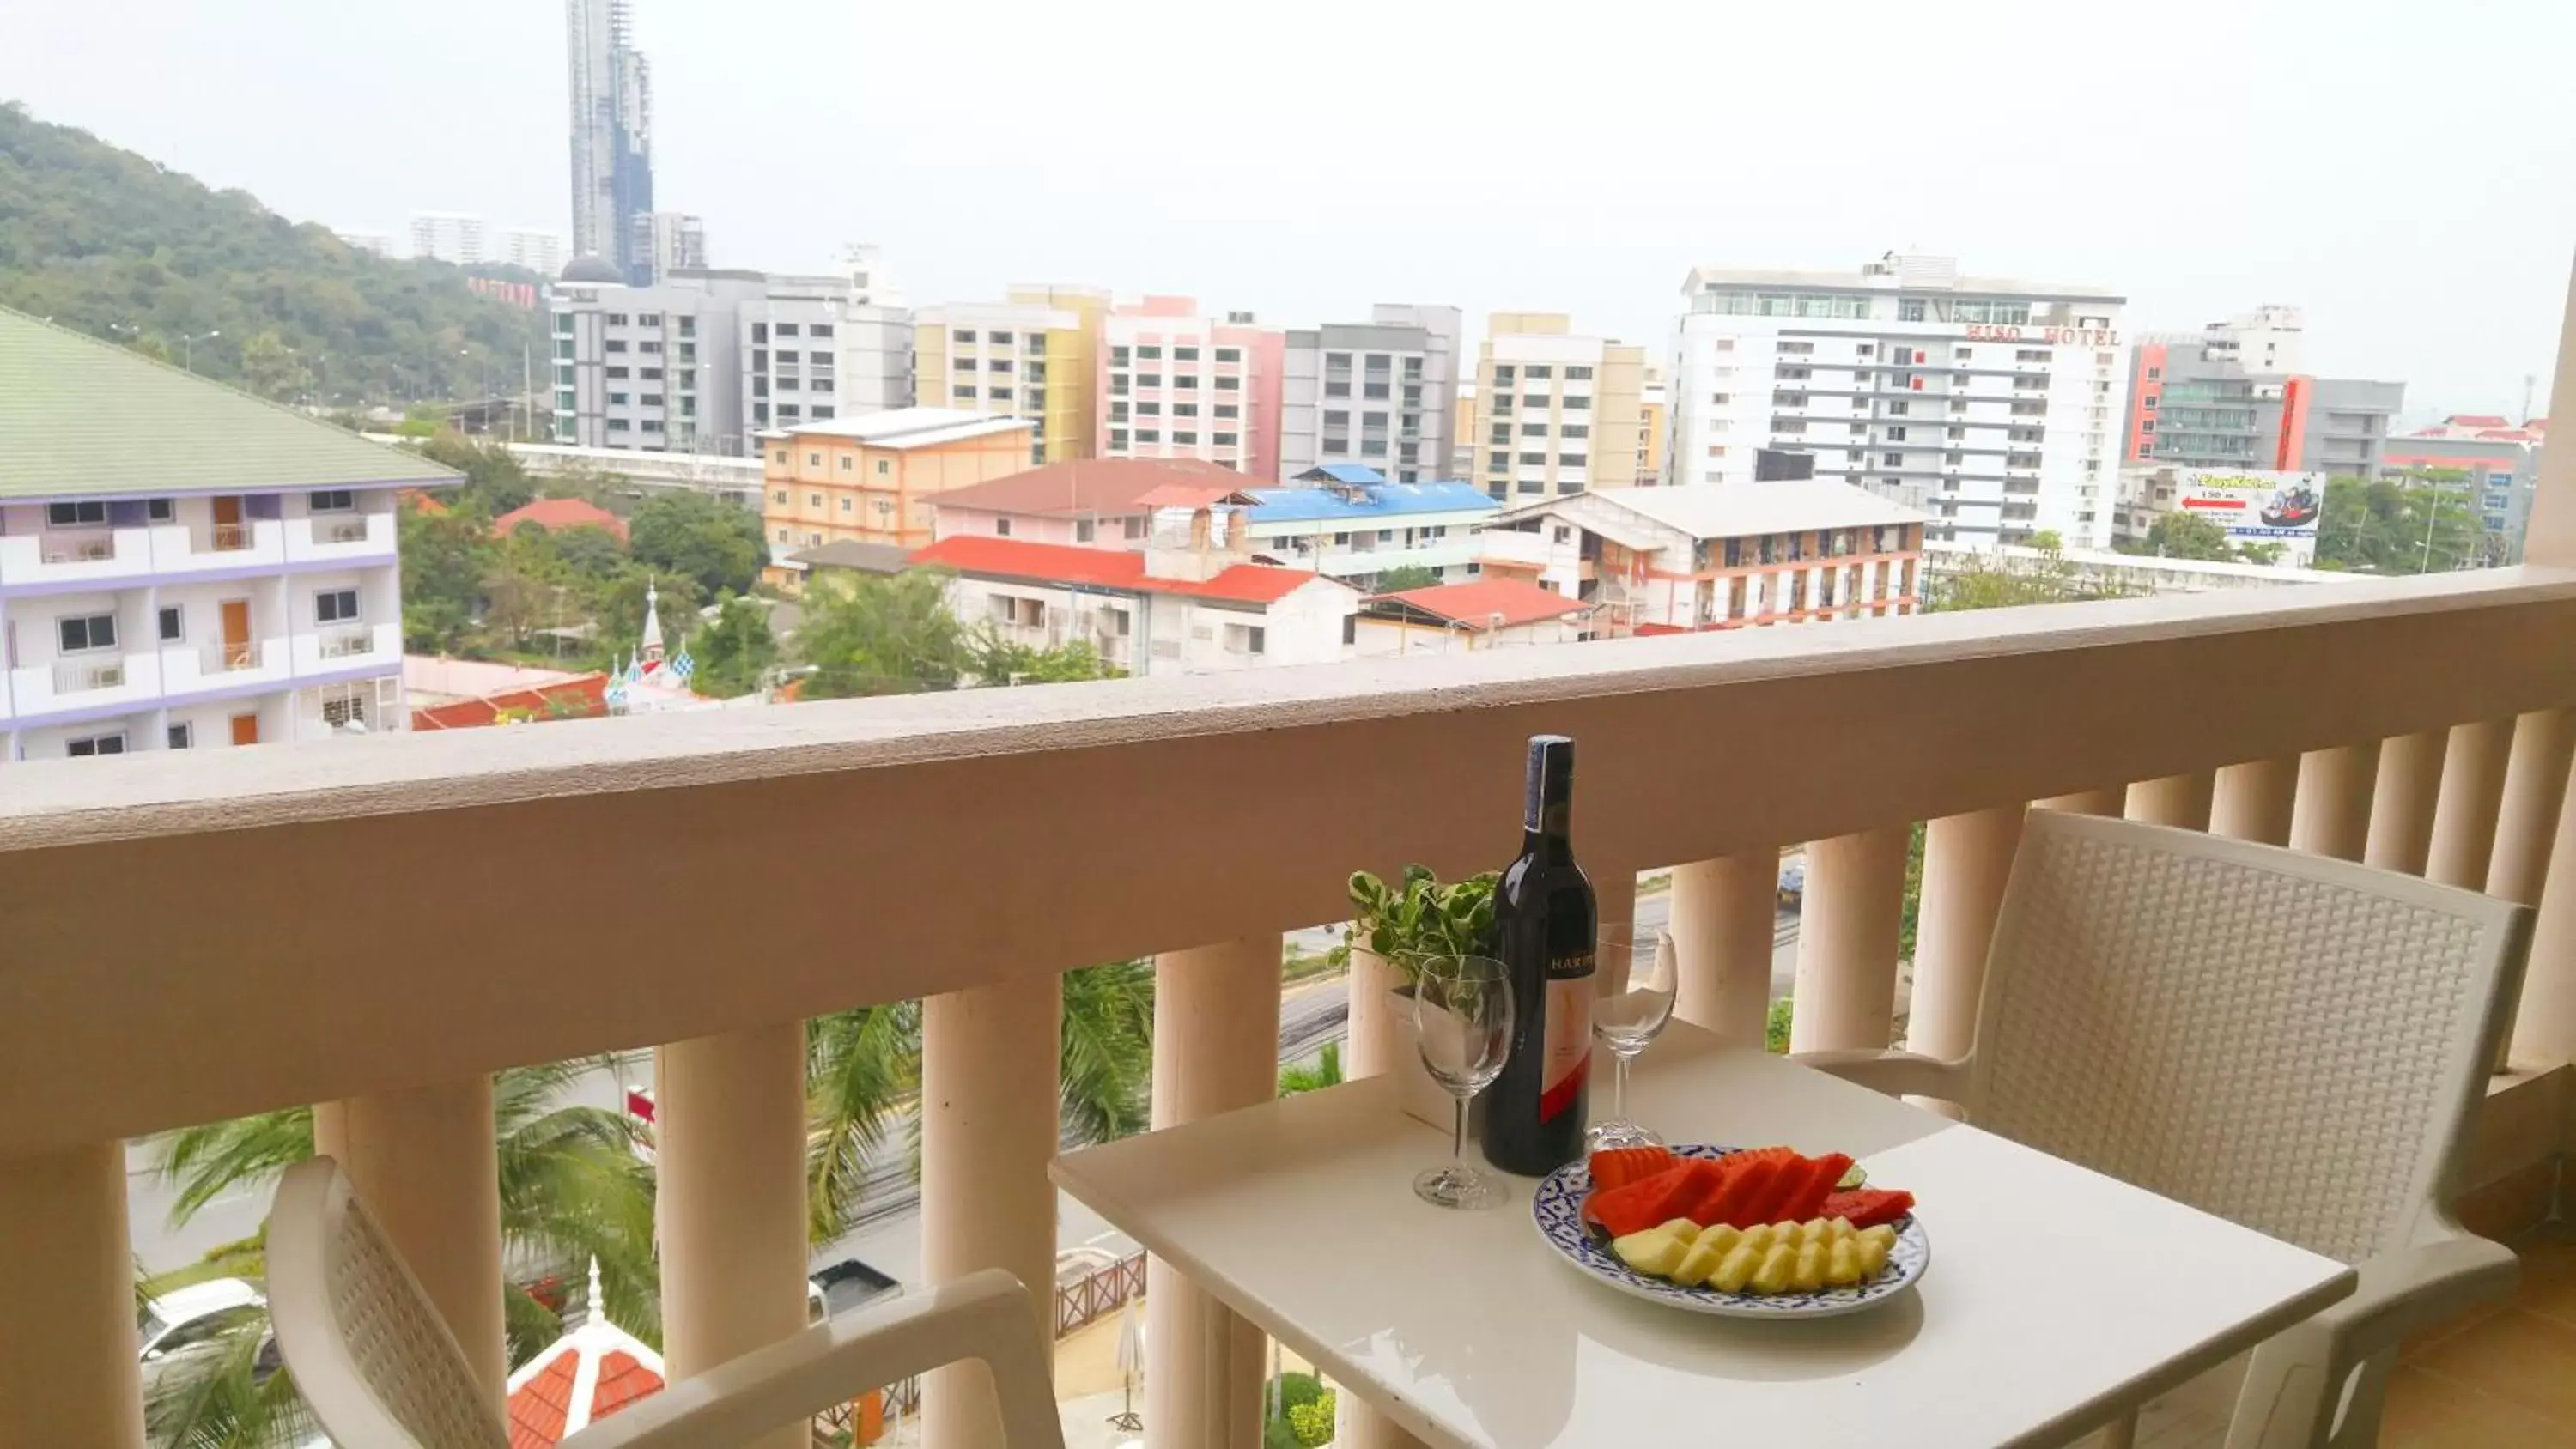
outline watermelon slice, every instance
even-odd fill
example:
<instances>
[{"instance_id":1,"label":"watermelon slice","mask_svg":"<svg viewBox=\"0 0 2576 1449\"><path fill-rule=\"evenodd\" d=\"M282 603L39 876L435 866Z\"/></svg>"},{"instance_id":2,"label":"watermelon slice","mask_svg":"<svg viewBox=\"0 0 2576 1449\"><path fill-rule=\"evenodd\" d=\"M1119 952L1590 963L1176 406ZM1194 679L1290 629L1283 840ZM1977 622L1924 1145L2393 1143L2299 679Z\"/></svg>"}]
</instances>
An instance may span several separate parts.
<instances>
[{"instance_id":1,"label":"watermelon slice","mask_svg":"<svg viewBox=\"0 0 2576 1449\"><path fill-rule=\"evenodd\" d=\"M1891 1222L1911 1212L1915 1202L1910 1192L1899 1190L1861 1189L1834 1193L1825 1198L1817 1213L1823 1217L1847 1219L1855 1230Z\"/></svg>"},{"instance_id":2,"label":"watermelon slice","mask_svg":"<svg viewBox=\"0 0 2576 1449\"><path fill-rule=\"evenodd\" d=\"M1724 1223L1741 1228L1770 1220L1751 1216L1760 1199L1768 1196L1779 1176L1800 1160L1789 1148L1777 1147L1733 1154L1720 1160L1727 1176L1717 1191L1697 1204L1694 1220L1706 1226Z\"/></svg>"},{"instance_id":3,"label":"watermelon slice","mask_svg":"<svg viewBox=\"0 0 2576 1449\"><path fill-rule=\"evenodd\" d=\"M1589 1174L1595 1190L1615 1188L1637 1181L1673 1167L1677 1160L1669 1149L1659 1146L1641 1146L1606 1150L1591 1154L1588 1163Z\"/></svg>"},{"instance_id":4,"label":"watermelon slice","mask_svg":"<svg viewBox=\"0 0 2576 1449\"><path fill-rule=\"evenodd\" d=\"M1586 1213L1616 1238L1652 1228L1677 1215L1671 1204L1700 1188L1692 1167L1708 1165L1684 1163L1622 1186L1593 1193L1586 1206Z\"/></svg>"},{"instance_id":5,"label":"watermelon slice","mask_svg":"<svg viewBox=\"0 0 2576 1449\"><path fill-rule=\"evenodd\" d=\"M1772 1221L1803 1221L1816 1216L1823 1203L1853 1163L1845 1154L1829 1153L1802 1161L1804 1175L1775 1211Z\"/></svg>"}]
</instances>

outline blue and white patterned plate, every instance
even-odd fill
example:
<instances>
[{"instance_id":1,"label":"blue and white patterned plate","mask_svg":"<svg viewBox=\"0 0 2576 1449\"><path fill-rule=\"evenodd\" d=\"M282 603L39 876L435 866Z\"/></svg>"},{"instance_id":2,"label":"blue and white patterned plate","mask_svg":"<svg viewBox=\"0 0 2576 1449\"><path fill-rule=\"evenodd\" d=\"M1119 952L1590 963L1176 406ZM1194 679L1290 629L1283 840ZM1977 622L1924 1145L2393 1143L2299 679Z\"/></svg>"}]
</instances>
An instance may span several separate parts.
<instances>
[{"instance_id":1,"label":"blue and white patterned plate","mask_svg":"<svg viewBox=\"0 0 2576 1449\"><path fill-rule=\"evenodd\" d=\"M1910 1214L1895 1221L1896 1237L1887 1266L1871 1281L1848 1287L1776 1294L1730 1293L1708 1288L1690 1288L1635 1272L1618 1259L1606 1239L1584 1222L1580 1209L1592 1190L1587 1162L1580 1158L1549 1175L1537 1187L1532 1200L1533 1221L1544 1239L1578 1269L1618 1291L1689 1311L1720 1316L1774 1320L1834 1316L1862 1310L1900 1294L1925 1274L1930 1258L1929 1238L1917 1217ZM1676 1156L1712 1160L1736 1149L1707 1143L1673 1146Z\"/></svg>"}]
</instances>

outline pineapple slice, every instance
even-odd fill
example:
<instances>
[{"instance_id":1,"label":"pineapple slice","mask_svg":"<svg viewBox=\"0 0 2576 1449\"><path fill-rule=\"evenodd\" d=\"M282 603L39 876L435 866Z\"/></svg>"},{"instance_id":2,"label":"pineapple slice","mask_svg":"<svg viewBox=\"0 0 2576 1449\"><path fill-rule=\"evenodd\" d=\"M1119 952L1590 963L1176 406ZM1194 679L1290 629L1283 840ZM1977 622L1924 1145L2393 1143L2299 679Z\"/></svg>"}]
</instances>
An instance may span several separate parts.
<instances>
[{"instance_id":1,"label":"pineapple slice","mask_svg":"<svg viewBox=\"0 0 2576 1449\"><path fill-rule=\"evenodd\" d=\"M1799 1226L1799 1240L1802 1244L1821 1244L1830 1242L1833 1238L1832 1227L1833 1220L1817 1217L1808 1220Z\"/></svg>"},{"instance_id":2,"label":"pineapple slice","mask_svg":"<svg viewBox=\"0 0 2576 1449\"><path fill-rule=\"evenodd\" d=\"M1787 1290L1795 1264L1796 1249L1788 1243L1774 1239L1749 1281L1751 1291L1762 1293L1778 1293Z\"/></svg>"},{"instance_id":3,"label":"pineapple slice","mask_svg":"<svg viewBox=\"0 0 2576 1449\"><path fill-rule=\"evenodd\" d=\"M1875 1226L1856 1235L1854 1241L1861 1255L1862 1278L1875 1277L1886 1265L1895 1240L1893 1226L1883 1224Z\"/></svg>"},{"instance_id":4,"label":"pineapple slice","mask_svg":"<svg viewBox=\"0 0 2576 1449\"><path fill-rule=\"evenodd\" d=\"M1676 1283L1684 1287L1698 1287L1715 1273L1725 1256L1724 1250L1703 1241L1694 1241L1688 1245L1682 1258L1670 1277Z\"/></svg>"},{"instance_id":5,"label":"pineapple slice","mask_svg":"<svg viewBox=\"0 0 2576 1449\"><path fill-rule=\"evenodd\" d=\"M1650 1276L1670 1277L1680 1265L1689 1247L1689 1240L1677 1236L1663 1226L1614 1239L1612 1251L1633 1270Z\"/></svg>"},{"instance_id":6,"label":"pineapple slice","mask_svg":"<svg viewBox=\"0 0 2576 1449\"><path fill-rule=\"evenodd\" d=\"M1756 1247L1747 1236L1739 1236L1718 1267L1706 1281L1706 1286L1720 1291L1732 1293L1744 1291L1765 1256L1764 1251Z\"/></svg>"},{"instance_id":7,"label":"pineapple slice","mask_svg":"<svg viewBox=\"0 0 2576 1449\"><path fill-rule=\"evenodd\" d=\"M1731 1250L1743 1235L1743 1231L1728 1224L1719 1223L1701 1230L1697 1236L1696 1245L1702 1247L1713 1247L1722 1255Z\"/></svg>"},{"instance_id":8,"label":"pineapple slice","mask_svg":"<svg viewBox=\"0 0 2576 1449\"><path fill-rule=\"evenodd\" d=\"M1821 1242L1807 1241L1799 1247L1791 1275L1791 1287L1797 1291L1812 1292L1824 1287L1826 1271L1826 1246Z\"/></svg>"},{"instance_id":9,"label":"pineapple slice","mask_svg":"<svg viewBox=\"0 0 2576 1449\"><path fill-rule=\"evenodd\" d=\"M1754 1251L1757 1263L1771 1244L1773 1233L1772 1225L1758 1224L1743 1230L1739 1242L1749 1247Z\"/></svg>"},{"instance_id":10,"label":"pineapple slice","mask_svg":"<svg viewBox=\"0 0 2576 1449\"><path fill-rule=\"evenodd\" d=\"M1862 1253L1854 1238L1846 1236L1835 1240L1828 1246L1825 1280L1832 1287L1850 1286L1863 1280Z\"/></svg>"}]
</instances>

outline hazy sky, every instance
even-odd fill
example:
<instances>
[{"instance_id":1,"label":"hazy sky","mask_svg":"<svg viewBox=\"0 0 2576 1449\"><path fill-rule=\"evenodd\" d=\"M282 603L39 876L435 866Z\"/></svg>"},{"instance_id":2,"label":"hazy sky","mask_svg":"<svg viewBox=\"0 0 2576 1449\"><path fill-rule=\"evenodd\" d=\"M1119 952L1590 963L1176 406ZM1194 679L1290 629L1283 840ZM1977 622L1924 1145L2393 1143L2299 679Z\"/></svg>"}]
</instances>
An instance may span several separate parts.
<instances>
[{"instance_id":1,"label":"hazy sky","mask_svg":"<svg viewBox=\"0 0 2576 1449\"><path fill-rule=\"evenodd\" d=\"M655 68L657 199L704 217L718 265L817 268L846 240L875 240L911 302L986 297L1010 281L1051 280L1186 294L1284 326L1357 316L1375 299L1454 302L1480 327L1488 310L1568 310L1583 328L1661 345L1691 264L1847 269L1892 247L1957 254L1971 273L2111 284L2130 297L2128 330L2186 328L2264 300L2306 307L2312 371L2407 380L2410 411L2518 411L2526 372L2546 391L2576 228L2576 0L2164 0L2148 6L1951 0L1614 0L1591 4L1325 0L1253 8L1178 0L883 4L873 0L636 0L638 40ZM27 0L7 8L0 94L302 219L399 235L416 208L568 230L565 26L555 1L129 0L110 5Z\"/></svg>"}]
</instances>

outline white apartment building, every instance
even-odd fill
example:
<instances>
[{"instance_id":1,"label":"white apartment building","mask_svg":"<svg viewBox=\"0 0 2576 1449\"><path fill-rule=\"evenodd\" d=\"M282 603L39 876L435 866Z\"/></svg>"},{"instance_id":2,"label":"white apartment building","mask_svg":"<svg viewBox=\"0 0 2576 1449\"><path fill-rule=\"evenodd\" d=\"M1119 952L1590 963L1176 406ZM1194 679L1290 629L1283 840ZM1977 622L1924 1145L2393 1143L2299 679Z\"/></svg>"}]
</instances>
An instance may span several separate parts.
<instances>
[{"instance_id":1,"label":"white apartment building","mask_svg":"<svg viewBox=\"0 0 2576 1449\"><path fill-rule=\"evenodd\" d=\"M412 256L460 265L476 265L490 259L486 249L486 220L480 216L438 212L413 212L408 219Z\"/></svg>"},{"instance_id":2,"label":"white apartment building","mask_svg":"<svg viewBox=\"0 0 2576 1449\"><path fill-rule=\"evenodd\" d=\"M0 760L35 760L294 741L403 728L401 602L395 509L400 489L456 482L452 471L81 335L0 309Z\"/></svg>"},{"instance_id":3,"label":"white apartment building","mask_svg":"<svg viewBox=\"0 0 2576 1449\"><path fill-rule=\"evenodd\" d=\"M2262 304L2248 311L2206 325L2201 339L2205 358L2213 362L2232 362L2254 377L2273 377L2304 372L2304 316L2301 308L2280 304Z\"/></svg>"},{"instance_id":4,"label":"white apartment building","mask_svg":"<svg viewBox=\"0 0 2576 1449\"><path fill-rule=\"evenodd\" d=\"M2109 545L2129 352L2119 330L2124 299L2107 289L1963 276L1952 258L1891 253L1853 273L1694 269L1688 276L1668 389L1670 445L1663 472L1670 484L1752 483L1758 451L1769 448L1814 453L1817 476L1856 484L1931 514L1932 536L1964 542L2013 542L2048 529L2070 547Z\"/></svg>"},{"instance_id":5,"label":"white apartment building","mask_svg":"<svg viewBox=\"0 0 2576 1449\"><path fill-rule=\"evenodd\" d=\"M739 313L736 354L741 360L739 408L755 430L896 410L912 405L912 325L905 308L860 304L853 274L834 276L772 276L762 297L744 301Z\"/></svg>"},{"instance_id":6,"label":"white apartment building","mask_svg":"<svg viewBox=\"0 0 2576 1449\"><path fill-rule=\"evenodd\" d=\"M644 270L644 281L658 282L681 270L705 269L710 265L703 222L698 216L673 212L655 212L636 215L630 219L629 253Z\"/></svg>"},{"instance_id":7,"label":"white apartment building","mask_svg":"<svg viewBox=\"0 0 2576 1449\"><path fill-rule=\"evenodd\" d=\"M567 239L559 233L527 228L506 228L500 232L497 260L533 271L546 278L554 278L571 257Z\"/></svg>"}]
</instances>

